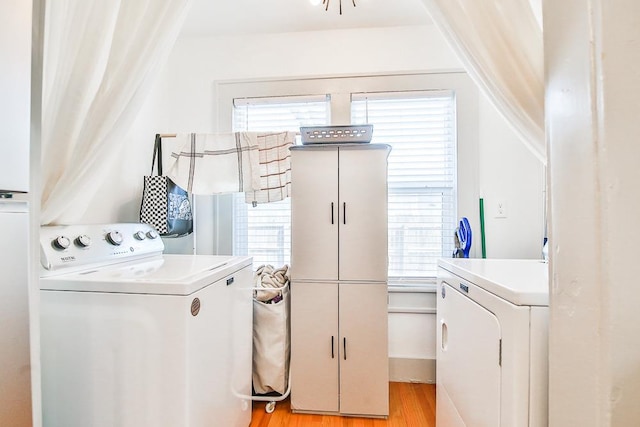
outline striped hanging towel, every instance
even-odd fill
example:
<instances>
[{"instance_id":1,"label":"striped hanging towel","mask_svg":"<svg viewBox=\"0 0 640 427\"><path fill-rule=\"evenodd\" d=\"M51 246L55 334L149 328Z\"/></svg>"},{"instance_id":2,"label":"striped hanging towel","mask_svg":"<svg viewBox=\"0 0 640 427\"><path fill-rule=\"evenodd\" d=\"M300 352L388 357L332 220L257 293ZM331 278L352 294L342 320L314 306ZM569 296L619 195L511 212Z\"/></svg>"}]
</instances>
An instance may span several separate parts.
<instances>
[{"instance_id":1,"label":"striped hanging towel","mask_svg":"<svg viewBox=\"0 0 640 427\"><path fill-rule=\"evenodd\" d=\"M260 133L257 135L259 166L259 188L255 191L245 191L245 201L254 205L279 201L284 199L290 196L291 178L291 170L290 153L289 148L293 145L295 138L295 132L280 132L276 133Z\"/></svg>"},{"instance_id":2,"label":"striped hanging towel","mask_svg":"<svg viewBox=\"0 0 640 427\"><path fill-rule=\"evenodd\" d=\"M254 132L238 132L225 134L199 134L193 133L176 135L175 145L168 162L167 175L176 183L190 193L205 195L252 191L260 188L260 180L258 158L258 134Z\"/></svg>"}]
</instances>

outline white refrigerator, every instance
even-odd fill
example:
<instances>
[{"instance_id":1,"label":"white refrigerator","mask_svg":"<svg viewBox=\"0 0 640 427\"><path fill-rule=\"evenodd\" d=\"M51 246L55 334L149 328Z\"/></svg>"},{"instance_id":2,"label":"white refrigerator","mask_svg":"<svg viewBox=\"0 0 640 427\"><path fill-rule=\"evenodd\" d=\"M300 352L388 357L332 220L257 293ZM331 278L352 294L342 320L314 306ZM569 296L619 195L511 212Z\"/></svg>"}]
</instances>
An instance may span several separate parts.
<instances>
[{"instance_id":1,"label":"white refrigerator","mask_svg":"<svg viewBox=\"0 0 640 427\"><path fill-rule=\"evenodd\" d=\"M0 337L0 425L18 427L33 425L31 375L29 293L30 263L29 258L30 143L31 129L32 15L33 2L24 0L2 0L0 4L0 101L0 237Z\"/></svg>"},{"instance_id":2,"label":"white refrigerator","mask_svg":"<svg viewBox=\"0 0 640 427\"><path fill-rule=\"evenodd\" d=\"M0 232L2 239L0 246L0 395L0 424L18 427L31 425L31 369L30 356L28 262L28 246L29 223L28 206L26 201L0 199Z\"/></svg>"}]
</instances>

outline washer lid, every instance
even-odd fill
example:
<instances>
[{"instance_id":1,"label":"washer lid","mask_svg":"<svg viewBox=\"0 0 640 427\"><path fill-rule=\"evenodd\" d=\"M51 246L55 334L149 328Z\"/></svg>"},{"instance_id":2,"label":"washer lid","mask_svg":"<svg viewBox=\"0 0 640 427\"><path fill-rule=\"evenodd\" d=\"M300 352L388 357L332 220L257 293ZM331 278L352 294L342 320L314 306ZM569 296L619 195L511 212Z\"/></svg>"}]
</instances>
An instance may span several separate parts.
<instances>
[{"instance_id":1,"label":"washer lid","mask_svg":"<svg viewBox=\"0 0 640 427\"><path fill-rule=\"evenodd\" d=\"M454 258L450 259L443 258L438 260L438 266L516 305L527 306L548 306L549 300L548 264L540 260L491 259Z\"/></svg>"},{"instance_id":2,"label":"washer lid","mask_svg":"<svg viewBox=\"0 0 640 427\"><path fill-rule=\"evenodd\" d=\"M75 291L170 295L188 295L232 274L245 267L251 265L251 257L199 255L166 255L142 260L105 266L74 273L45 277L40 280L42 290Z\"/></svg>"}]
</instances>

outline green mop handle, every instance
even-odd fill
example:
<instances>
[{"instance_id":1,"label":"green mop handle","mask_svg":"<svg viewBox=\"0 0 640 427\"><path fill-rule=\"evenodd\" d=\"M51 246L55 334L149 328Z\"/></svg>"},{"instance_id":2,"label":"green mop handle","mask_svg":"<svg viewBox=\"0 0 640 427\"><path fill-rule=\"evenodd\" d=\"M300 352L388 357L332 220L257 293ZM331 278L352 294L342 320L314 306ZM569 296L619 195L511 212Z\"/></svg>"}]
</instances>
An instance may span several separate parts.
<instances>
[{"instance_id":1,"label":"green mop handle","mask_svg":"<svg viewBox=\"0 0 640 427\"><path fill-rule=\"evenodd\" d=\"M486 258L486 250L485 235L484 212L484 202L483 198L479 199L480 222L481 243L482 259Z\"/></svg>"}]
</instances>

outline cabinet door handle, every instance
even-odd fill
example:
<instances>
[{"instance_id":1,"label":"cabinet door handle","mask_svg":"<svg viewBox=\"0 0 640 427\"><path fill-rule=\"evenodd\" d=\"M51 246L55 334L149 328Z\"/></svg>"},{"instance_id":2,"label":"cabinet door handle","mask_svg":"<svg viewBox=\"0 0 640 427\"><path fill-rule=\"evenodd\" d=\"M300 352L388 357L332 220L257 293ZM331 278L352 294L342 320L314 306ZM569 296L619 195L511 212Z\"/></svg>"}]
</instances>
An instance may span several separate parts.
<instances>
[{"instance_id":1,"label":"cabinet door handle","mask_svg":"<svg viewBox=\"0 0 640 427\"><path fill-rule=\"evenodd\" d=\"M347 225L346 224L346 202L343 202L343 224Z\"/></svg>"},{"instance_id":2,"label":"cabinet door handle","mask_svg":"<svg viewBox=\"0 0 640 427\"><path fill-rule=\"evenodd\" d=\"M331 339L331 355L332 359L335 358L334 349L334 336L332 336Z\"/></svg>"},{"instance_id":3,"label":"cabinet door handle","mask_svg":"<svg viewBox=\"0 0 640 427\"><path fill-rule=\"evenodd\" d=\"M334 222L334 204L335 203L331 202L331 223L333 226Z\"/></svg>"},{"instance_id":4,"label":"cabinet door handle","mask_svg":"<svg viewBox=\"0 0 640 427\"><path fill-rule=\"evenodd\" d=\"M347 360L346 342L346 337L344 337L343 340L343 348L344 360Z\"/></svg>"},{"instance_id":5,"label":"cabinet door handle","mask_svg":"<svg viewBox=\"0 0 640 427\"><path fill-rule=\"evenodd\" d=\"M446 351L447 350L448 340L448 327L445 320L443 320L445 319L441 320L441 347L442 351Z\"/></svg>"}]
</instances>

